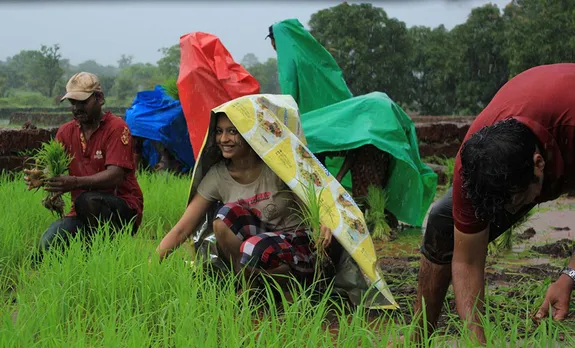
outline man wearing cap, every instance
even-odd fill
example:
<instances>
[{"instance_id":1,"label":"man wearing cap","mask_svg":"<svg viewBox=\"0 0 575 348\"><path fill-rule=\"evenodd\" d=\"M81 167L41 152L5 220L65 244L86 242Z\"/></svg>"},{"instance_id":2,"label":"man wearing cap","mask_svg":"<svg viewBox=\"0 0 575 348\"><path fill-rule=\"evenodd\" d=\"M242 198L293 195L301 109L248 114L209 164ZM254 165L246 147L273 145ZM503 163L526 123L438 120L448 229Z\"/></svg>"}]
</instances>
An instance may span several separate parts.
<instances>
[{"instance_id":1,"label":"man wearing cap","mask_svg":"<svg viewBox=\"0 0 575 348\"><path fill-rule=\"evenodd\" d=\"M60 101L68 100L72 107L73 119L60 127L56 135L56 140L62 143L73 159L69 167L69 174L53 178L44 182L44 189L49 192L64 193L71 192L72 204L71 211L64 217L52 223L41 238L40 246L41 252L49 249L54 241L60 238L65 242L77 233L78 228L82 227L82 235L88 237L94 233L99 221L108 221L118 228L131 224L132 234L136 233L141 222L143 209L143 195L135 175L136 168L133 150L133 141L127 124L120 118L107 111L101 111L105 101L98 77L91 73L81 72L72 76L65 87L67 92ZM28 185L28 189L32 189L31 178L38 175L37 171L25 170L25 180Z\"/></svg>"}]
</instances>

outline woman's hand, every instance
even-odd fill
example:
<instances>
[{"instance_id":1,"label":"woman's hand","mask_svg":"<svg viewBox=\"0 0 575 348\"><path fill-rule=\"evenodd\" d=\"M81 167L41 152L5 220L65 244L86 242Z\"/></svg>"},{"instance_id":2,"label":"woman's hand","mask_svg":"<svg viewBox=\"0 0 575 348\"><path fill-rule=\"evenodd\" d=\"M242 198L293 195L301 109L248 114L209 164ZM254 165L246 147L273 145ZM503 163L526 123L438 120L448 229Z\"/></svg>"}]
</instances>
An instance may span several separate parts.
<instances>
[{"instance_id":1,"label":"woman's hand","mask_svg":"<svg viewBox=\"0 0 575 348\"><path fill-rule=\"evenodd\" d=\"M332 239L332 232L330 228L324 225L321 226L320 235L319 241L325 250L331 243Z\"/></svg>"},{"instance_id":2,"label":"woman's hand","mask_svg":"<svg viewBox=\"0 0 575 348\"><path fill-rule=\"evenodd\" d=\"M195 194L180 220L176 224L161 241L156 250L159 256L161 261L170 254L173 250L181 245L193 232L199 224L201 220L205 215L212 203L204 198L200 194Z\"/></svg>"}]
</instances>

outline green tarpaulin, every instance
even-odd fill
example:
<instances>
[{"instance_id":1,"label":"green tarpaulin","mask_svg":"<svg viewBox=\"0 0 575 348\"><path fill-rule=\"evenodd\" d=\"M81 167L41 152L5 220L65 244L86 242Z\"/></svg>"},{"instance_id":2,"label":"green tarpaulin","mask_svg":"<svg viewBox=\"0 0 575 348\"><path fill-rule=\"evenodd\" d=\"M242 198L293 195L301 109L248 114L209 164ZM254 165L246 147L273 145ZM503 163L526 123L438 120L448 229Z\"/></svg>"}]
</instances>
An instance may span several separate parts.
<instances>
[{"instance_id":1,"label":"green tarpaulin","mask_svg":"<svg viewBox=\"0 0 575 348\"><path fill-rule=\"evenodd\" d=\"M332 56L303 26L297 19L290 19L274 24L272 28L276 45L280 86L282 93L291 95L297 103L301 114L327 106L352 97L352 93L348 89L341 70Z\"/></svg>"},{"instance_id":2,"label":"green tarpaulin","mask_svg":"<svg viewBox=\"0 0 575 348\"><path fill-rule=\"evenodd\" d=\"M364 145L371 144L392 155L395 159L386 189L388 196L387 208L401 221L416 226L421 226L425 215L434 198L437 182L437 175L421 161L414 125L410 118L384 93L376 92L363 96L353 97L346 84L341 70L332 56L303 26L297 19L289 19L272 25L278 59L279 80L282 94L291 94L298 104L305 135L308 141L309 150L316 153L354 149ZM335 175L341 166L343 157L327 158L326 165L331 173ZM350 191L351 185L349 171L341 184Z\"/></svg>"},{"instance_id":3,"label":"green tarpaulin","mask_svg":"<svg viewBox=\"0 0 575 348\"><path fill-rule=\"evenodd\" d=\"M407 114L384 93L374 92L369 94L352 98L302 115L302 124L309 148L314 153L348 150L371 144L395 157L386 189L388 197L387 209L403 222L420 227L435 195L437 183L437 175L421 161L414 124Z\"/></svg>"}]
</instances>

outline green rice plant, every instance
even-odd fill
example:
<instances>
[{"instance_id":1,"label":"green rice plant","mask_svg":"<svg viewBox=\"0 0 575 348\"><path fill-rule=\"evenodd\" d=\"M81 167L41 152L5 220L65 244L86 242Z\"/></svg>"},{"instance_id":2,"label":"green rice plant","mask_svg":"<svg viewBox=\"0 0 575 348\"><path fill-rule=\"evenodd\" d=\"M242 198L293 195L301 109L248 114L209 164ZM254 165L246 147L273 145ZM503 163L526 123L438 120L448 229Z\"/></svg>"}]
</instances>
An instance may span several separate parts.
<instances>
[{"instance_id":1,"label":"green rice plant","mask_svg":"<svg viewBox=\"0 0 575 348\"><path fill-rule=\"evenodd\" d=\"M57 176L63 175L68 172L68 168L72 160L72 156L68 154L63 144L53 139L48 142L43 143L40 149L30 158L34 163L34 167L29 176L32 187L37 188L43 186L46 181ZM52 212L55 212L59 217L63 216L65 204L61 194L59 193L48 192L42 201L43 206Z\"/></svg>"},{"instance_id":2,"label":"green rice plant","mask_svg":"<svg viewBox=\"0 0 575 348\"><path fill-rule=\"evenodd\" d=\"M371 227L370 229L372 238L387 241L391 239L391 228L387 222L385 216L385 210L387 199L385 191L381 188L371 184L368 188L368 193L366 198L368 207L366 213L366 224Z\"/></svg>"},{"instance_id":3,"label":"green rice plant","mask_svg":"<svg viewBox=\"0 0 575 348\"><path fill-rule=\"evenodd\" d=\"M489 244L488 249L488 253L491 255L495 255L500 253L509 251L512 249L514 238L517 233L515 232L519 229L525 224L534 213L533 209L526 214L522 217L506 231L499 237Z\"/></svg>"},{"instance_id":4,"label":"green rice plant","mask_svg":"<svg viewBox=\"0 0 575 348\"><path fill-rule=\"evenodd\" d=\"M33 268L28 260L41 235L53 219L45 209L34 202L44 194L40 191L22 195L23 174L19 173L15 177L0 174L0 215L4 217L0 229L0 347L104 347L113 346L142 347L195 346L198 341L202 347L308 346L313 347L384 347L391 343L399 347L417 346L408 340L416 325L411 307L414 301L417 273L410 271L418 261L409 262L407 269L397 260L385 269L387 279L401 306L401 310L368 314L362 304L351 309L329 291L319 292L312 287L294 285L293 300L288 302L271 277L258 297L250 297L250 292L236 293L237 280L234 275L215 275L204 263L195 263L192 268L184 263L192 257L180 248L162 263L148 262L159 240L182 214L189 190L189 179L139 171L137 175L145 197L144 222L135 238L127 230L117 231L114 240L109 237L109 225L102 224L90 250L75 236L66 252L54 251L46 255L41 264ZM484 324L489 346L561 347L575 346L573 319L560 322L545 318L537 325L530 318L540 305L547 288L555 278L524 274L528 281L491 284L486 296ZM469 339L470 335L458 315L446 306L437 329L422 346L431 347L476 346ZM410 238L416 246L420 241L420 230L414 229ZM452 303L454 294L450 290L447 300ZM407 240L403 233L397 248ZM408 339L401 342L399 335Z\"/></svg>"},{"instance_id":5,"label":"green rice plant","mask_svg":"<svg viewBox=\"0 0 575 348\"><path fill-rule=\"evenodd\" d=\"M442 164L445 168L445 174L447 178L446 186L451 186L453 182L454 169L455 163L455 159L453 158L448 158L444 157L440 160L441 166Z\"/></svg>"},{"instance_id":6,"label":"green rice plant","mask_svg":"<svg viewBox=\"0 0 575 348\"><path fill-rule=\"evenodd\" d=\"M167 80L166 80L164 84L161 86L165 88L166 94L167 94L176 100L179 100L179 94L177 84L177 78L171 78Z\"/></svg>"},{"instance_id":7,"label":"green rice plant","mask_svg":"<svg viewBox=\"0 0 575 348\"><path fill-rule=\"evenodd\" d=\"M323 204L322 193L325 188L322 187L318 193L312 180L305 183L300 182L304 190L304 195L303 204L297 201L298 209L298 214L302 222L310 231L310 235L316 251L315 274L316 280L322 278L324 265L329 262L329 257L323 245L323 237L321 231L321 212Z\"/></svg>"}]
</instances>

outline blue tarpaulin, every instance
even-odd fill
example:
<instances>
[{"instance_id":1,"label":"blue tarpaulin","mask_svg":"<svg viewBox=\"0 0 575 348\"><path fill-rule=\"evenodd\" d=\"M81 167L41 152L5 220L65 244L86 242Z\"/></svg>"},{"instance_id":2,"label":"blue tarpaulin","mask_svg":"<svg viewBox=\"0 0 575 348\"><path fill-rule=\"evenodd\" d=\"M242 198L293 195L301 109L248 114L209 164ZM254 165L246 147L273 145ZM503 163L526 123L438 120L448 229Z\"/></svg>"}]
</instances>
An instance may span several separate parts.
<instances>
[{"instance_id":1,"label":"blue tarpaulin","mask_svg":"<svg viewBox=\"0 0 575 348\"><path fill-rule=\"evenodd\" d=\"M183 171L187 171L193 168L195 162L193 152L185 119L180 102L167 95L163 87L156 85L154 90L138 92L130 108L126 111L125 120L128 125L133 136L141 137L145 139L142 155L150 166L154 166L159 160L159 155L153 146L150 141L157 141L163 144L174 157L184 165Z\"/></svg>"}]
</instances>

